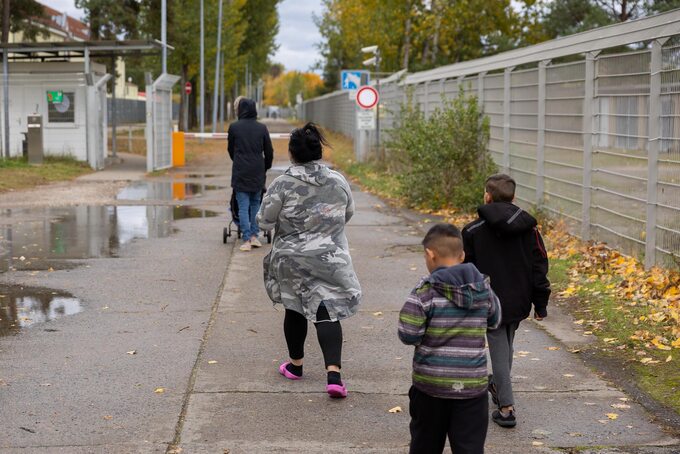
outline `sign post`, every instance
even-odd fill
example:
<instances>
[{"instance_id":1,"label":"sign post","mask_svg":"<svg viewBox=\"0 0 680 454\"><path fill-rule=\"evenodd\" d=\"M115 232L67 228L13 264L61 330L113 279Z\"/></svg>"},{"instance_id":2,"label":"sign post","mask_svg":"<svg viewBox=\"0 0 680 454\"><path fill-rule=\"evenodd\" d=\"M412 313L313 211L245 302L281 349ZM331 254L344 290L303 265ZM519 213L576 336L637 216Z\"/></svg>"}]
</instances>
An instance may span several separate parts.
<instances>
[{"instance_id":1,"label":"sign post","mask_svg":"<svg viewBox=\"0 0 680 454\"><path fill-rule=\"evenodd\" d=\"M355 99L357 107L356 112L356 136L355 148L358 162L363 162L368 155L370 132L376 130L376 110L375 108L379 101L379 96L377 90L370 86L361 86L356 93Z\"/></svg>"}]
</instances>

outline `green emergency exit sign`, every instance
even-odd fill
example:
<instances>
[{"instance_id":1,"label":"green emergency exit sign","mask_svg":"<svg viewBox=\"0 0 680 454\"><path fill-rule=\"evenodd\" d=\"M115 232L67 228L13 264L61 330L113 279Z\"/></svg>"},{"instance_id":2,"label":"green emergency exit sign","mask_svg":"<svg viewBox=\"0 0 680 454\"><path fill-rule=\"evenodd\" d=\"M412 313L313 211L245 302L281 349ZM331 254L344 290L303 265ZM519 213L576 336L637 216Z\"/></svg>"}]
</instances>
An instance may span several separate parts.
<instances>
[{"instance_id":1,"label":"green emergency exit sign","mask_svg":"<svg viewBox=\"0 0 680 454\"><path fill-rule=\"evenodd\" d=\"M55 104L59 104L63 102L63 93L60 89L59 91L47 91L47 98L48 102Z\"/></svg>"}]
</instances>

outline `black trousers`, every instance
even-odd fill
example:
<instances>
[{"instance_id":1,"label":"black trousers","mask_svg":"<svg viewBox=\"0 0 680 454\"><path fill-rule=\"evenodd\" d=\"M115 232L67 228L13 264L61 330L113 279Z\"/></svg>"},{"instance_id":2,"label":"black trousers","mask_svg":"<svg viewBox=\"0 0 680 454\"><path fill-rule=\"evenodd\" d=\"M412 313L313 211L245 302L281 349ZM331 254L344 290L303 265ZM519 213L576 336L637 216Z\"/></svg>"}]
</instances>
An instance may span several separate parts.
<instances>
[{"instance_id":1,"label":"black trousers","mask_svg":"<svg viewBox=\"0 0 680 454\"><path fill-rule=\"evenodd\" d=\"M317 314L317 322L314 324L317 332L317 336L324 358L325 366L334 365L341 368L341 356L343 339L341 326L339 321L331 322L328 312L325 306L321 304L318 309ZM284 321L284 332L289 352L290 359L302 359L304 356L304 344L306 339L308 323L306 318L298 312L286 309Z\"/></svg>"},{"instance_id":2,"label":"black trousers","mask_svg":"<svg viewBox=\"0 0 680 454\"><path fill-rule=\"evenodd\" d=\"M480 454L484 452L484 446L488 425L488 397L486 393L478 398L466 399L446 399L433 397L412 386L409 391L410 404L409 409L411 417L410 428L411 435L410 454L442 454L448 436L453 454Z\"/></svg>"}]
</instances>

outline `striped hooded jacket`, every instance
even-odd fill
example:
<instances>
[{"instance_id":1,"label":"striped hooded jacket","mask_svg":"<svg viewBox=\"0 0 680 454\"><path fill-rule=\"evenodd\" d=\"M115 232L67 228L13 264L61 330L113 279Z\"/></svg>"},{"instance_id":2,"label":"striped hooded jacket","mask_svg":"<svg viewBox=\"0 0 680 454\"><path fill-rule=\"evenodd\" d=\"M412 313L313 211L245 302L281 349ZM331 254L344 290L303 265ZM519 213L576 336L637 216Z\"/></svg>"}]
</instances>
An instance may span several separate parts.
<instances>
[{"instance_id":1,"label":"striped hooded jacket","mask_svg":"<svg viewBox=\"0 0 680 454\"><path fill-rule=\"evenodd\" d=\"M473 264L461 264L448 268L442 267L434 270L430 276L423 278L411 293L400 313L398 331L400 340L406 344L415 346L412 377L414 386L430 396L451 399L466 399L478 397L487 392L488 381L485 348L485 334L488 329L497 329L501 320L500 303L490 286L489 278L482 275Z\"/></svg>"}]
</instances>

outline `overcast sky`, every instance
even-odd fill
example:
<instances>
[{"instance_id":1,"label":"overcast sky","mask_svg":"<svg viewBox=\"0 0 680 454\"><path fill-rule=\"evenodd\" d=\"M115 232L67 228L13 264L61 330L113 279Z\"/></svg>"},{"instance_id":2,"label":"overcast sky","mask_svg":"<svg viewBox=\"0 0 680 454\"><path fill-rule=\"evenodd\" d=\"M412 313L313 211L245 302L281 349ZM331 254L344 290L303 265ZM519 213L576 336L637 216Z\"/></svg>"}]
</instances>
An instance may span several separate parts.
<instances>
[{"instance_id":1,"label":"overcast sky","mask_svg":"<svg viewBox=\"0 0 680 454\"><path fill-rule=\"evenodd\" d=\"M312 18L313 13L319 15L322 9L321 0L285 0L279 4L280 25L279 33L276 39L279 48L272 58L273 61L281 63L288 69L307 71L321 58L315 44L322 40ZM57 10L67 12L71 17L82 18L82 11L75 8L73 0L38 0Z\"/></svg>"}]
</instances>

